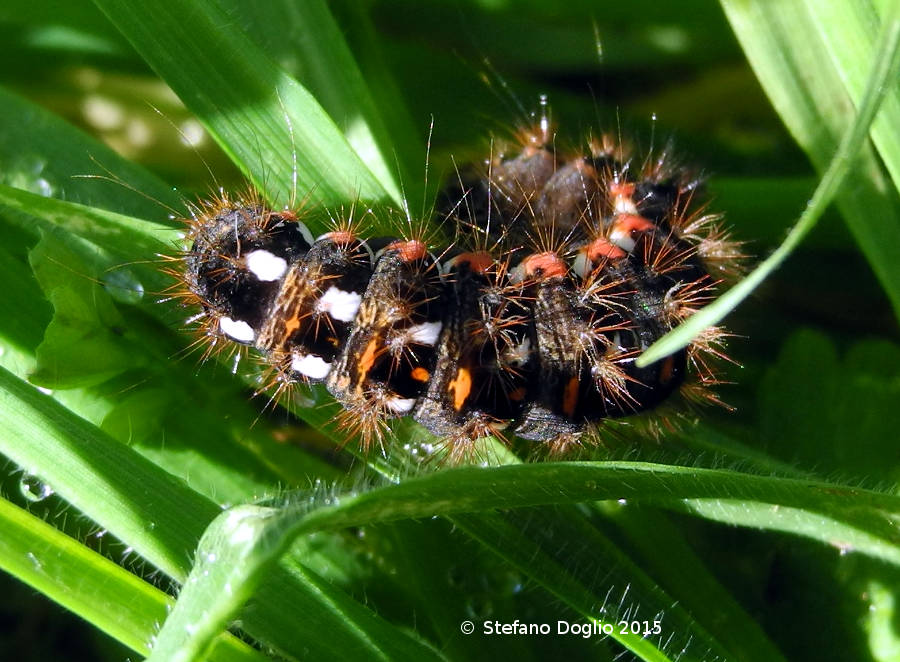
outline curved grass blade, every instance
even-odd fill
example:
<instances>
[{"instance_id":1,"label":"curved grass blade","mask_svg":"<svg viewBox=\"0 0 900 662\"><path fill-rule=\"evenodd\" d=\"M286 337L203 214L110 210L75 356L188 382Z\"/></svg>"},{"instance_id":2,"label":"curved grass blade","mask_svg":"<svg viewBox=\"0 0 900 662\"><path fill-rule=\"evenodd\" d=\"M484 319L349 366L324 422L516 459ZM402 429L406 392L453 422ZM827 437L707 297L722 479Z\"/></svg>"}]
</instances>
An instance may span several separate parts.
<instances>
[{"instance_id":1,"label":"curved grass blade","mask_svg":"<svg viewBox=\"0 0 900 662\"><path fill-rule=\"evenodd\" d=\"M667 507L687 508L731 524L789 531L900 566L900 538L894 522L900 510L900 498L826 483L740 474L736 472L623 462L597 462L453 469L378 489L307 512L308 506L279 509L241 509L220 514L198 551L201 562L192 569L192 578L172 621L164 627L167 655L184 647L195 652L204 651L212 639L238 612L244 599L251 594L297 536L319 530L371 524L375 522L521 508L538 505L614 499L642 500ZM620 642L646 659L666 659L660 647L626 635ZM546 580L551 589L575 596L586 589L555 571ZM600 618L604 614L584 609L591 598L574 599L586 617ZM463 520L483 532L484 520ZM508 544L494 547L499 553L512 553ZM221 605L215 612L205 609L208 604ZM536 545L523 539L517 546ZM773 509L784 514L773 520ZM525 558L535 557L534 549Z\"/></svg>"},{"instance_id":2,"label":"curved grass blade","mask_svg":"<svg viewBox=\"0 0 900 662\"><path fill-rule=\"evenodd\" d=\"M900 4L895 4L893 12L887 16L875 51L877 55L855 121L844 136L838 149L802 215L779 247L747 276L717 299L651 345L636 361L637 366L644 367L686 346L706 327L716 324L738 305L784 261L814 226L854 166L854 159L863 147L873 120L884 97L883 89L900 76ZM900 294L900 282L897 288L889 288L888 295ZM892 244L882 236L876 240L883 245ZM900 250L900 244L894 244L890 250ZM891 267L892 271L896 270L897 259ZM895 299L895 308L900 304L900 299Z\"/></svg>"},{"instance_id":3,"label":"curved grass blade","mask_svg":"<svg viewBox=\"0 0 900 662\"><path fill-rule=\"evenodd\" d=\"M344 500L336 506L311 512L297 524L297 533L325 528L346 527L370 522L539 505L617 499L642 500L665 506L689 501L694 508L697 500L708 501L711 507L720 500L740 500L747 509L746 520L736 513L729 523L766 528L760 513L775 506L794 508L805 514L811 526L804 526L803 534L829 544L836 540L849 540L855 550L896 565L900 563L900 535L892 519L900 512L900 498L866 490L830 483L754 475L734 471L683 467L634 462L562 462L551 464L514 465L490 468L462 467L412 479Z\"/></svg>"}]
</instances>

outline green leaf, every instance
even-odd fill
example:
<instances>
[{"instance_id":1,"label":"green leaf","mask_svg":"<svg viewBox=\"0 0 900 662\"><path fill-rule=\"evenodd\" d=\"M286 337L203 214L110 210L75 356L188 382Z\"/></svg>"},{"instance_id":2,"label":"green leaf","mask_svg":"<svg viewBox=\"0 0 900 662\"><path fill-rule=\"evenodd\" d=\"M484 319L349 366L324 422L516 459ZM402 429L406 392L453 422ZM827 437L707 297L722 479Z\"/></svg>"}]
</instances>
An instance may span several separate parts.
<instances>
[{"instance_id":1,"label":"green leaf","mask_svg":"<svg viewBox=\"0 0 900 662\"><path fill-rule=\"evenodd\" d=\"M35 274L54 307L54 317L46 331L44 341L37 349L37 367L28 378L34 383L50 388L75 388L99 384L122 372L137 367L130 346L134 341L124 337L128 332L124 318L120 315L111 298L99 285L88 278L71 277L73 273L89 273L75 251L62 249L63 243L42 240L30 255ZM54 360L61 355L67 357L61 362Z\"/></svg>"},{"instance_id":2,"label":"green leaf","mask_svg":"<svg viewBox=\"0 0 900 662\"><path fill-rule=\"evenodd\" d=\"M766 373L760 392L760 439L765 441L769 453L820 467L820 471L838 472L842 475L856 475L862 479L898 481L898 467L883 460L896 451L895 435L900 423L900 414L896 406L900 392L900 348L888 342L868 340L855 343L842 358L833 343L823 334L807 330L795 333L784 345L777 360Z\"/></svg>"}]
</instances>

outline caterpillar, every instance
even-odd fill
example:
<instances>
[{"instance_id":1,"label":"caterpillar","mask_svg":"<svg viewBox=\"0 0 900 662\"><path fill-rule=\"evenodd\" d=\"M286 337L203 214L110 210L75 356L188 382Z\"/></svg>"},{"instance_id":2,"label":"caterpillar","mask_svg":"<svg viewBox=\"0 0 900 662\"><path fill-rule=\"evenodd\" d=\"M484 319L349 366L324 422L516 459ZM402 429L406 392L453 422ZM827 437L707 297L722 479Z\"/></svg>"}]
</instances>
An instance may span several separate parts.
<instances>
[{"instance_id":1,"label":"caterpillar","mask_svg":"<svg viewBox=\"0 0 900 662\"><path fill-rule=\"evenodd\" d=\"M642 369L634 361L650 344L713 298L722 280L739 268L742 247L728 235L721 218L698 202L701 180L677 164L666 151L639 159L623 141L609 134L587 140L586 148L567 152L555 148L555 132L545 119L503 143L495 143L485 161L458 172L435 203L434 222L453 228L456 236L449 246L433 245L421 231L390 237L366 237L353 219L337 220L330 231L313 239L299 210L268 208L259 196L222 196L195 207L177 274L183 297L200 306L203 335L212 345L222 340L254 348L270 367L276 388L322 382L342 407L341 422L367 445L381 438L389 419L409 415L433 433L451 441L466 441L489 435L510 435L563 448L606 420L619 419L654 409L677 391L696 399L718 400L708 388L718 382L713 359L723 356L724 330L712 327L688 347Z\"/></svg>"}]
</instances>

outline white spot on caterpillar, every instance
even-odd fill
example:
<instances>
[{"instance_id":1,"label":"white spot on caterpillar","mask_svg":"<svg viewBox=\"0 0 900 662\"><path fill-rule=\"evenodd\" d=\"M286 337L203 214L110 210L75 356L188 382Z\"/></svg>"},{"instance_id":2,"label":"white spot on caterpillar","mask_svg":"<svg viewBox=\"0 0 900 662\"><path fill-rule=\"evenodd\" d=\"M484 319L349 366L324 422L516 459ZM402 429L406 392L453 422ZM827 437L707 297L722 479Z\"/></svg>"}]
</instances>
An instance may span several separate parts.
<instances>
[{"instance_id":1,"label":"white spot on caterpillar","mask_svg":"<svg viewBox=\"0 0 900 662\"><path fill-rule=\"evenodd\" d=\"M412 398L389 397L384 401L384 405L393 412L399 414L407 414L413 407L416 400Z\"/></svg>"},{"instance_id":2,"label":"white spot on caterpillar","mask_svg":"<svg viewBox=\"0 0 900 662\"><path fill-rule=\"evenodd\" d=\"M296 228L300 231L301 235L310 247L314 243L314 239L311 232L307 226L302 222L296 220Z\"/></svg>"},{"instance_id":3,"label":"white spot on caterpillar","mask_svg":"<svg viewBox=\"0 0 900 662\"><path fill-rule=\"evenodd\" d=\"M332 366L331 362L327 362L320 357L312 354L307 355L293 354L291 366L294 371L312 379L324 379L328 374Z\"/></svg>"},{"instance_id":4,"label":"white spot on caterpillar","mask_svg":"<svg viewBox=\"0 0 900 662\"><path fill-rule=\"evenodd\" d=\"M435 346L442 328L442 322L437 322L427 322L410 327L407 332L407 338L409 342L430 346Z\"/></svg>"},{"instance_id":5,"label":"white spot on caterpillar","mask_svg":"<svg viewBox=\"0 0 900 662\"><path fill-rule=\"evenodd\" d=\"M287 270L287 262L282 258L275 255L268 251L259 249L251 252L246 255L246 263L249 270L261 281L274 281L280 279Z\"/></svg>"},{"instance_id":6,"label":"white spot on caterpillar","mask_svg":"<svg viewBox=\"0 0 900 662\"><path fill-rule=\"evenodd\" d=\"M361 294L354 292L348 292L341 290L334 286L331 286L316 303L316 311L322 313L327 313L334 319L345 322L350 322L354 320L358 311L361 301Z\"/></svg>"},{"instance_id":7,"label":"white spot on caterpillar","mask_svg":"<svg viewBox=\"0 0 900 662\"><path fill-rule=\"evenodd\" d=\"M591 272L593 265L586 254L587 247L583 247L578 253L572 264L572 271L581 278L586 278Z\"/></svg>"},{"instance_id":8,"label":"white spot on caterpillar","mask_svg":"<svg viewBox=\"0 0 900 662\"><path fill-rule=\"evenodd\" d=\"M636 243L631 237L630 231L625 231L616 229L611 232L609 239L612 243L629 253L633 251Z\"/></svg>"},{"instance_id":9,"label":"white spot on caterpillar","mask_svg":"<svg viewBox=\"0 0 900 662\"><path fill-rule=\"evenodd\" d=\"M250 343L254 341L255 337L255 331L247 322L234 320L229 317L221 317L218 321L218 327L221 332L236 341L244 343Z\"/></svg>"},{"instance_id":10,"label":"white spot on caterpillar","mask_svg":"<svg viewBox=\"0 0 900 662\"><path fill-rule=\"evenodd\" d=\"M520 263L508 271L508 278L510 283L517 284L524 282L526 278L526 274L525 269L523 264Z\"/></svg>"}]
</instances>

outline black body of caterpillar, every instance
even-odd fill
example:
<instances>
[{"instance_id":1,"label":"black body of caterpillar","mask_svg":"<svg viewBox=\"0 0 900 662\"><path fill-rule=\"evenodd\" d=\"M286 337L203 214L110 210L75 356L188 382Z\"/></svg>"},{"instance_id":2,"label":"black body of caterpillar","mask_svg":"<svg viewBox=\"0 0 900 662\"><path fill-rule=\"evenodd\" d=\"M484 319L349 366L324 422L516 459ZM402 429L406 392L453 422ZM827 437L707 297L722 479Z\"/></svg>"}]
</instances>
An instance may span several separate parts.
<instances>
[{"instance_id":1,"label":"black body of caterpillar","mask_svg":"<svg viewBox=\"0 0 900 662\"><path fill-rule=\"evenodd\" d=\"M437 260L423 240L409 237L364 240L350 229L337 229L314 240L292 211L273 212L257 201L223 199L208 205L193 219L182 279L190 296L204 306L207 333L257 348L284 384L322 382L346 410L344 422L371 439L390 417L410 415L434 433L449 438L473 438L503 431L536 441L576 438L590 425L654 408L687 382L694 391L716 381L706 357L720 354L721 331L713 328L691 346L642 369L633 362L644 349L712 297L720 274L733 268L740 253L714 217L692 210L696 181L663 158L636 165L623 146L607 138L590 143L588 153L562 156L550 149L546 126L522 133L506 152L495 154L483 167L465 173L443 192L437 214L457 225L459 240Z\"/></svg>"}]
</instances>

